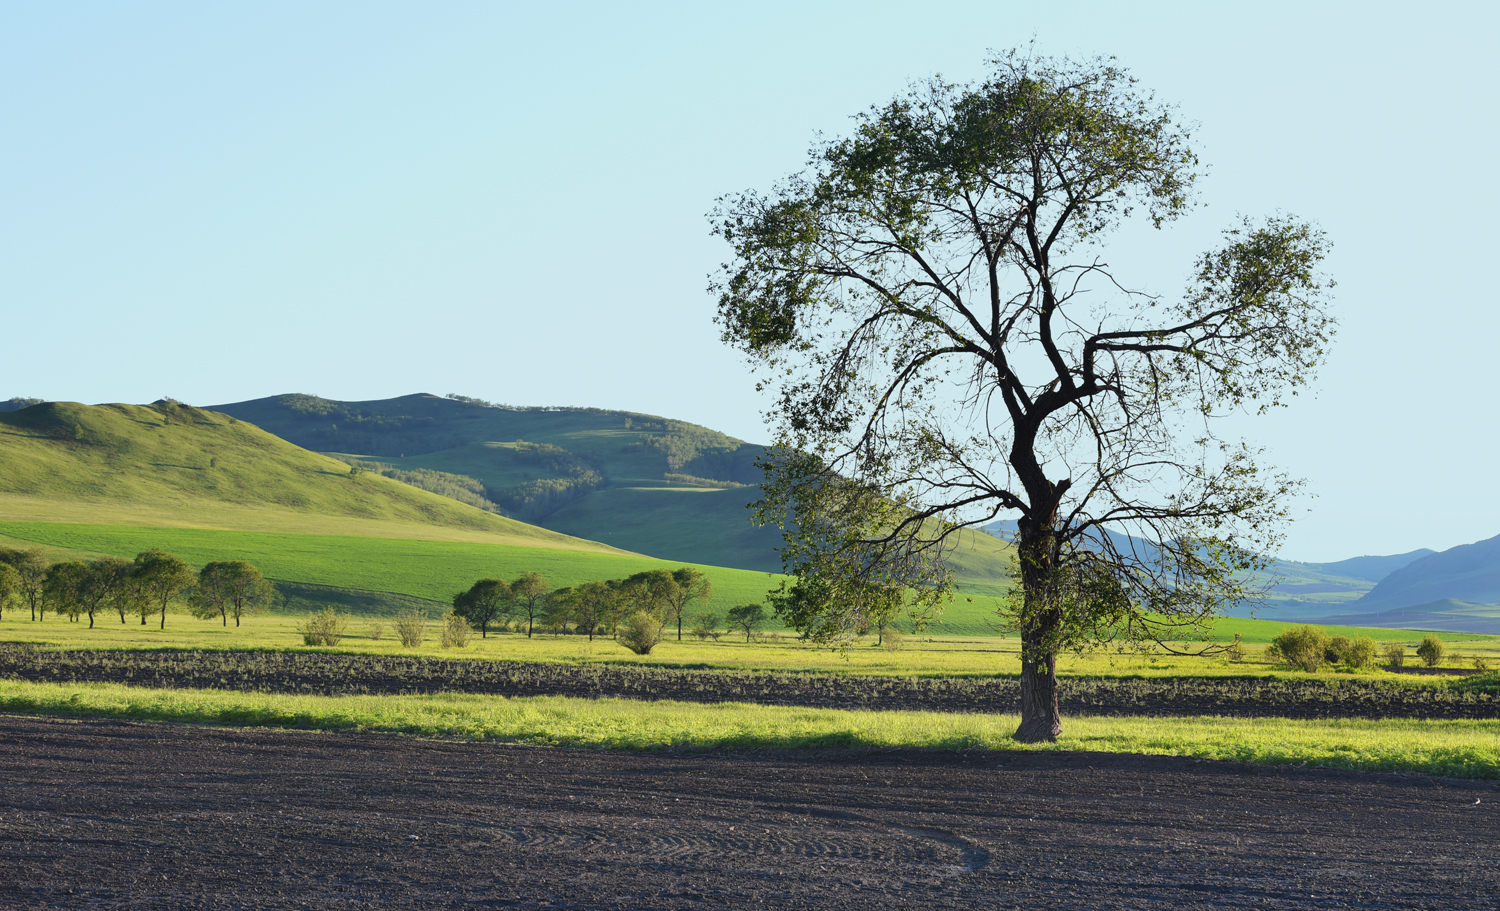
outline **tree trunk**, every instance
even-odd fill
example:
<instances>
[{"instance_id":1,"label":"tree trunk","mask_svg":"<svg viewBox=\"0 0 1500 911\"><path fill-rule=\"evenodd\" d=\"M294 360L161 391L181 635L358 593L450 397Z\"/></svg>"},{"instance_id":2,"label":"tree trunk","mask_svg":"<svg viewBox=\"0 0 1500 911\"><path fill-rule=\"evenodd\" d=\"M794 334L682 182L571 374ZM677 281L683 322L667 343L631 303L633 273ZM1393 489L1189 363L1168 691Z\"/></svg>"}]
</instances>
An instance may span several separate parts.
<instances>
[{"instance_id":1,"label":"tree trunk","mask_svg":"<svg viewBox=\"0 0 1500 911\"><path fill-rule=\"evenodd\" d=\"M1018 545L1023 604L1020 620L1021 644L1021 722L1014 736L1016 740L1027 743L1055 742L1061 732L1060 712L1056 671L1057 635L1062 618L1057 603L1057 583L1058 557L1054 515L1041 522L1025 519L1019 523Z\"/></svg>"}]
</instances>

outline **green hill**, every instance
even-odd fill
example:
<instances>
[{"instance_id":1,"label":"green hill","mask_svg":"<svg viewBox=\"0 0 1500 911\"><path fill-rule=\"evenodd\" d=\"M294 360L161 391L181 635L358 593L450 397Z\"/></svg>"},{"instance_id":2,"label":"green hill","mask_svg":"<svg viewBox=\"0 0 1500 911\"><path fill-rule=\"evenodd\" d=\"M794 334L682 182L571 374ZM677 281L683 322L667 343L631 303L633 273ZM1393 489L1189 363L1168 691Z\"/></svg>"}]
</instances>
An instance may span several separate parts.
<instances>
[{"instance_id":1,"label":"green hill","mask_svg":"<svg viewBox=\"0 0 1500 911\"><path fill-rule=\"evenodd\" d=\"M146 406L118 404L95 406L59 402L41 404L0 415L0 519L105 522L110 524L188 526L464 540L608 552L614 548L553 532L457 503L450 499L373 475L353 476L342 462L302 449L237 418L169 402Z\"/></svg>"},{"instance_id":2,"label":"green hill","mask_svg":"<svg viewBox=\"0 0 1500 911\"><path fill-rule=\"evenodd\" d=\"M754 462L764 448L697 425L651 415L586 408L520 408L492 405L478 400L420 394L379 401L341 402L294 394L213 407L255 424L296 444L354 460L377 462L401 472L434 471L476 479L484 486L485 496L511 515L546 528L666 560L778 572L779 529L751 525L748 504L758 498L761 474ZM966 594L992 597L1004 592L1009 546L986 535L965 532L954 562Z\"/></svg>"}]
</instances>

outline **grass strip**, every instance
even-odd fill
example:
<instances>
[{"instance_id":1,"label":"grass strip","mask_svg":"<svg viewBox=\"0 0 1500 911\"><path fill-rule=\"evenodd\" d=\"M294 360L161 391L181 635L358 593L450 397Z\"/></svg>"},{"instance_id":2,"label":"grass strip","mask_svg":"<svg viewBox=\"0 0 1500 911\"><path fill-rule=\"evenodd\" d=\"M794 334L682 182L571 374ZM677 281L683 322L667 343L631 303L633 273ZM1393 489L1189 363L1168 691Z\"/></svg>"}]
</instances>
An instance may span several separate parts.
<instances>
[{"instance_id":1,"label":"grass strip","mask_svg":"<svg viewBox=\"0 0 1500 911\"><path fill-rule=\"evenodd\" d=\"M377 731L542 745L641 750L739 748L917 747L945 749L1074 750L1151 754L1281 765L1306 765L1375 771L1418 772L1476 779L1500 779L1500 720L1332 720L1240 719L1224 717L1150 718L1073 717L1065 720L1065 732L1057 744L1023 745L1011 740L1017 716L898 711L859 711L761 706L739 703L704 704L562 697L513 698L456 694L413 696L304 696L207 690L157 690L114 684L58 684L0 680L0 711L32 714L123 717L142 720L343 731Z\"/></svg>"}]
</instances>

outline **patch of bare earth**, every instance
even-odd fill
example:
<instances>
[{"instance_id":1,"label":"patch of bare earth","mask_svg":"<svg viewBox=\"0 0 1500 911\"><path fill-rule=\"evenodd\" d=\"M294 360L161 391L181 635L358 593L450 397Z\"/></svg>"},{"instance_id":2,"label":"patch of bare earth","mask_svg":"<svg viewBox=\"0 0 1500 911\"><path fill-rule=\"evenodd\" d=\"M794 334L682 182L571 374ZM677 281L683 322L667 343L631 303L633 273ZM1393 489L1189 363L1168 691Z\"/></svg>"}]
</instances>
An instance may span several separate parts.
<instances>
[{"instance_id":1,"label":"patch of bare earth","mask_svg":"<svg viewBox=\"0 0 1500 911\"><path fill-rule=\"evenodd\" d=\"M0 716L0 908L921 908L1494 908L1500 891L1500 784L1086 753L853 751L716 754L639 754L432 741L381 735L326 734Z\"/></svg>"}]
</instances>

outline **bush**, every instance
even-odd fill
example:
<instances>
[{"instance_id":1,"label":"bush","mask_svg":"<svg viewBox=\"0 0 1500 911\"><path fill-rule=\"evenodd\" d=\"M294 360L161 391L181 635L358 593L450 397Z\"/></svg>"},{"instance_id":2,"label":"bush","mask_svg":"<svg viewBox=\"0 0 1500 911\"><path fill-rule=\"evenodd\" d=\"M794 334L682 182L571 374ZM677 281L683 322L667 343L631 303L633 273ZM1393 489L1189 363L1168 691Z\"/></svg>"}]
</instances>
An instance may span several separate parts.
<instances>
[{"instance_id":1,"label":"bush","mask_svg":"<svg viewBox=\"0 0 1500 911\"><path fill-rule=\"evenodd\" d=\"M884 628L881 640L881 644L884 649L892 652L901 650L904 645L906 635L899 627L893 626Z\"/></svg>"},{"instance_id":2,"label":"bush","mask_svg":"<svg viewBox=\"0 0 1500 911\"><path fill-rule=\"evenodd\" d=\"M1435 667L1441 662L1446 650L1446 646L1440 638L1434 635L1430 635L1423 638L1417 649L1417 654L1427 668Z\"/></svg>"},{"instance_id":3,"label":"bush","mask_svg":"<svg viewBox=\"0 0 1500 911\"><path fill-rule=\"evenodd\" d=\"M1316 672L1326 659L1331 640L1322 629L1306 625L1289 627L1273 639L1267 650L1267 656L1282 663L1310 672Z\"/></svg>"},{"instance_id":4,"label":"bush","mask_svg":"<svg viewBox=\"0 0 1500 911\"><path fill-rule=\"evenodd\" d=\"M467 646L472 628L465 617L454 612L450 612L444 617L441 635L441 647L446 648L463 648Z\"/></svg>"},{"instance_id":5,"label":"bush","mask_svg":"<svg viewBox=\"0 0 1500 911\"><path fill-rule=\"evenodd\" d=\"M1404 665L1405 655L1405 644L1398 642L1389 642L1386 646L1383 653L1387 665L1391 667L1400 667Z\"/></svg>"},{"instance_id":6,"label":"bush","mask_svg":"<svg viewBox=\"0 0 1500 911\"><path fill-rule=\"evenodd\" d=\"M1482 656L1476 655L1472 657L1472 663L1475 669L1481 672L1485 672L1489 670L1489 660Z\"/></svg>"},{"instance_id":7,"label":"bush","mask_svg":"<svg viewBox=\"0 0 1500 911\"><path fill-rule=\"evenodd\" d=\"M661 640L663 631L663 622L661 618L645 610L638 610L626 618L617 629L618 642L638 655L648 655Z\"/></svg>"},{"instance_id":8,"label":"bush","mask_svg":"<svg viewBox=\"0 0 1500 911\"><path fill-rule=\"evenodd\" d=\"M1238 663L1244 661L1246 654L1246 649L1242 640L1241 634L1235 632L1233 642L1226 647L1224 651L1225 656L1232 662Z\"/></svg>"},{"instance_id":9,"label":"bush","mask_svg":"<svg viewBox=\"0 0 1500 911\"><path fill-rule=\"evenodd\" d=\"M339 615L334 608L330 607L318 613L310 613L298 628L307 646L334 646L338 645L347 628L347 619Z\"/></svg>"},{"instance_id":10,"label":"bush","mask_svg":"<svg viewBox=\"0 0 1500 911\"><path fill-rule=\"evenodd\" d=\"M428 616L426 612L413 609L399 614L394 621L396 632L404 647L413 648L420 646L424 640Z\"/></svg>"},{"instance_id":11,"label":"bush","mask_svg":"<svg viewBox=\"0 0 1500 911\"><path fill-rule=\"evenodd\" d=\"M384 631L384 624L379 621L373 621L369 624L367 634L370 639L377 641L382 638Z\"/></svg>"},{"instance_id":12,"label":"bush","mask_svg":"<svg viewBox=\"0 0 1500 911\"><path fill-rule=\"evenodd\" d=\"M700 641L705 641L711 637L716 641L723 635L718 629L719 619L717 615L710 611L701 611L694 616L694 624L689 632Z\"/></svg>"},{"instance_id":13,"label":"bush","mask_svg":"<svg viewBox=\"0 0 1500 911\"><path fill-rule=\"evenodd\" d=\"M1372 637L1362 636L1353 639L1343 636L1333 636L1325 652L1326 659L1330 662L1347 668L1360 669L1368 667L1373 664L1377 646Z\"/></svg>"}]
</instances>

